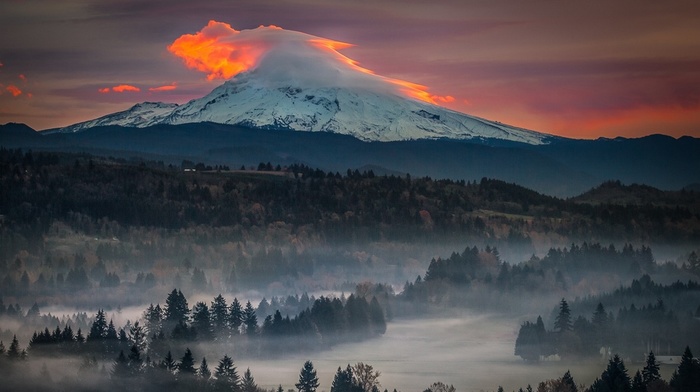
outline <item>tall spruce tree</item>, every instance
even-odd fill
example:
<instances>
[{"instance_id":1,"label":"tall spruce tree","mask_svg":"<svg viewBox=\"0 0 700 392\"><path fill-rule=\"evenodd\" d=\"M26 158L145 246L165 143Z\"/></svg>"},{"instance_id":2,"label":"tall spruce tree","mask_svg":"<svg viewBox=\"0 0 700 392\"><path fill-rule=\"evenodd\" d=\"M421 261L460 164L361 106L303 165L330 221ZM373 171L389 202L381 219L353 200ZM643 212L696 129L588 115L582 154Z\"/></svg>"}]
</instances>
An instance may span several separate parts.
<instances>
[{"instance_id":1,"label":"tall spruce tree","mask_svg":"<svg viewBox=\"0 0 700 392\"><path fill-rule=\"evenodd\" d=\"M300 372L299 378L299 382L295 384L295 385L299 392L315 392L319 385L317 373L313 366L312 362L307 360L304 364Z\"/></svg>"},{"instance_id":2,"label":"tall spruce tree","mask_svg":"<svg viewBox=\"0 0 700 392\"><path fill-rule=\"evenodd\" d=\"M215 369L215 375L216 379L214 383L214 389L217 391L231 391L238 392L241 390L240 381L241 381L233 361L229 356L226 355L220 360L218 365Z\"/></svg>"},{"instance_id":3,"label":"tall spruce tree","mask_svg":"<svg viewBox=\"0 0 700 392\"><path fill-rule=\"evenodd\" d=\"M566 300L563 297L560 303L559 312L555 320L554 327L557 332L562 332L571 331L573 327L572 325L570 308Z\"/></svg>"},{"instance_id":4,"label":"tall spruce tree","mask_svg":"<svg viewBox=\"0 0 700 392\"><path fill-rule=\"evenodd\" d=\"M654 353L650 351L647 357L646 362L641 374L643 382L645 386L652 382L661 378L660 373L660 366L655 357Z\"/></svg>"},{"instance_id":5,"label":"tall spruce tree","mask_svg":"<svg viewBox=\"0 0 700 392\"><path fill-rule=\"evenodd\" d=\"M689 347L686 348L677 369L673 374L669 383L675 392L695 392L700 391L700 362L695 360Z\"/></svg>"},{"instance_id":6,"label":"tall spruce tree","mask_svg":"<svg viewBox=\"0 0 700 392\"><path fill-rule=\"evenodd\" d=\"M246 334L249 336L253 336L257 334L258 327L258 323L256 314L255 310L249 300L245 306L243 319L245 324Z\"/></svg>"},{"instance_id":7,"label":"tall spruce tree","mask_svg":"<svg viewBox=\"0 0 700 392\"><path fill-rule=\"evenodd\" d=\"M250 370L250 368L247 368L245 372L241 381L241 388L242 392L258 392L258 387Z\"/></svg>"}]
</instances>

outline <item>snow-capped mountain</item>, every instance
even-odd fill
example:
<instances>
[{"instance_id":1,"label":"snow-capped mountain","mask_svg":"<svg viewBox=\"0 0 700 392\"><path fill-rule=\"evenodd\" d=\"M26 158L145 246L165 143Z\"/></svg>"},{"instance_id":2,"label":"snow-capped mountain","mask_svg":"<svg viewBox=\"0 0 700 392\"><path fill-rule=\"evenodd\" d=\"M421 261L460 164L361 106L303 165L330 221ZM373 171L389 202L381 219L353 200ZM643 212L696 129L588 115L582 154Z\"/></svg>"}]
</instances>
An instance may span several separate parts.
<instances>
[{"instance_id":1,"label":"snow-capped mountain","mask_svg":"<svg viewBox=\"0 0 700 392\"><path fill-rule=\"evenodd\" d=\"M265 128L289 129L299 131L331 132L350 135L369 141L389 141L434 138L469 139L479 138L507 140L532 144L543 144L552 136L510 126L457 112L435 105L389 93L382 93L361 88L329 87L304 88L299 86L271 87L254 72L240 74L214 89L210 94L182 105L146 102L138 104L127 110L63 128L60 132L75 132L97 126L114 125L133 127L144 127L157 124L175 124L209 122Z\"/></svg>"},{"instance_id":2,"label":"snow-capped mountain","mask_svg":"<svg viewBox=\"0 0 700 392\"><path fill-rule=\"evenodd\" d=\"M427 102L433 100L425 87L400 80L377 75L336 51L345 44L302 33L272 28L259 28L257 33L276 38L267 40L266 48L254 62L205 96L180 105L157 103L141 103L125 111L63 128L58 132L75 132L96 126L115 125L134 127L145 127L158 124L177 124L207 122L265 128L346 134L368 141L395 141L413 139L497 139L533 144L546 144L553 136L535 132L464 114ZM234 34L217 45L228 45L239 36ZM238 58L225 58L222 63L237 62ZM196 57L197 61L209 60Z\"/></svg>"}]
</instances>

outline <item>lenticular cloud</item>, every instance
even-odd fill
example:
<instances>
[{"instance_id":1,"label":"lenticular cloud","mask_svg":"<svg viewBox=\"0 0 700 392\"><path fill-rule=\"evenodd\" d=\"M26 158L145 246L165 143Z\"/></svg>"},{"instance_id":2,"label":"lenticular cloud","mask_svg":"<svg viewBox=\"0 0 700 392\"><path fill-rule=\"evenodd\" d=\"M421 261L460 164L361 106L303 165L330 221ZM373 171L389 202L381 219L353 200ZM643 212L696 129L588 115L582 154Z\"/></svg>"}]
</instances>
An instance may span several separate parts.
<instances>
[{"instance_id":1,"label":"lenticular cloud","mask_svg":"<svg viewBox=\"0 0 700 392\"><path fill-rule=\"evenodd\" d=\"M255 29L237 31L228 24L211 20L199 33L181 35L168 47L169 51L182 59L187 67L206 73L209 80L220 79L230 79L243 72L255 74L271 86L286 86L359 88L372 90L383 93L393 93L432 103L451 101L452 97L439 97L430 94L424 86L396 79L379 76L367 69L360 66L353 60L338 52L353 45L295 31L285 30L276 26L261 26Z\"/></svg>"}]
</instances>

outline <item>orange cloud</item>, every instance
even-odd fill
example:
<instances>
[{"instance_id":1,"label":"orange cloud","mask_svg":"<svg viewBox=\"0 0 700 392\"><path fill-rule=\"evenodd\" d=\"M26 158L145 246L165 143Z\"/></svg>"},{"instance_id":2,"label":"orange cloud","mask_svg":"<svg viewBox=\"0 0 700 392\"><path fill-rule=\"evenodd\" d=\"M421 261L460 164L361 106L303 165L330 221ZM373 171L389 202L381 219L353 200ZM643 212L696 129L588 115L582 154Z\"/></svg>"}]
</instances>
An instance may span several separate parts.
<instances>
[{"instance_id":1,"label":"orange cloud","mask_svg":"<svg viewBox=\"0 0 700 392\"><path fill-rule=\"evenodd\" d=\"M201 31L194 34L184 34L167 47L170 52L183 59L187 67L208 73L207 79L212 80L218 78L227 79L251 68L256 64L259 58L267 49L262 42L255 43L254 41L238 42L234 39L242 33L234 29L228 24L211 20ZM269 29L276 30L281 28L272 25Z\"/></svg>"},{"instance_id":2,"label":"orange cloud","mask_svg":"<svg viewBox=\"0 0 700 392\"><path fill-rule=\"evenodd\" d=\"M140 92L141 90L140 88L130 85L125 84L121 84L121 85L114 86L110 88L111 87L98 88L98 92L105 94L105 93L114 92L120 93L127 92Z\"/></svg>"},{"instance_id":3,"label":"orange cloud","mask_svg":"<svg viewBox=\"0 0 700 392\"><path fill-rule=\"evenodd\" d=\"M26 76L23 74L19 74L19 79L23 80L21 81L26 81Z\"/></svg>"},{"instance_id":4,"label":"orange cloud","mask_svg":"<svg viewBox=\"0 0 700 392\"><path fill-rule=\"evenodd\" d=\"M121 93L122 92L137 92L141 91L140 88L130 85L124 84L112 87L112 91Z\"/></svg>"},{"instance_id":5,"label":"orange cloud","mask_svg":"<svg viewBox=\"0 0 700 392\"><path fill-rule=\"evenodd\" d=\"M176 83L171 83L173 84L149 88L148 90L154 92L171 91L176 89L177 87Z\"/></svg>"},{"instance_id":6,"label":"orange cloud","mask_svg":"<svg viewBox=\"0 0 700 392\"><path fill-rule=\"evenodd\" d=\"M22 92L17 86L13 85L9 85L6 87L6 91L10 92L14 97L16 97L22 94Z\"/></svg>"},{"instance_id":7,"label":"orange cloud","mask_svg":"<svg viewBox=\"0 0 700 392\"><path fill-rule=\"evenodd\" d=\"M454 102L454 97L431 95L426 86L402 80L380 76L368 69L360 66L358 62L338 52L354 45L314 36L273 26L261 26L256 29L237 31L228 24L211 20L203 29L194 34L185 34L176 39L168 48L171 53L181 58L187 67L206 73L208 80L221 79L229 79L242 72L256 70L262 63L266 63L271 76L281 79L281 75L319 80L324 72L326 77L323 83L334 83L333 87L346 86L388 90L433 104Z\"/></svg>"}]
</instances>

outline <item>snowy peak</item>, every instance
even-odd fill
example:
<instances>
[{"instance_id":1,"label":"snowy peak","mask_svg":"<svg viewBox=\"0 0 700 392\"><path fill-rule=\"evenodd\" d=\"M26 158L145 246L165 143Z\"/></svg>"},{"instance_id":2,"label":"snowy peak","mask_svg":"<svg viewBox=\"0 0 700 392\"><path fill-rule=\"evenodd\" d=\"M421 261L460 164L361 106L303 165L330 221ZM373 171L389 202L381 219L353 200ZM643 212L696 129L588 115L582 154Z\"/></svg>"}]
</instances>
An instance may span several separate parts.
<instances>
[{"instance_id":1,"label":"snowy peak","mask_svg":"<svg viewBox=\"0 0 700 392\"><path fill-rule=\"evenodd\" d=\"M366 141L390 141L445 138L456 139L498 139L533 144L544 144L551 136L456 112L439 106L383 91L361 87L305 87L275 83L253 71L240 74L219 86L207 95L182 105L146 102L124 111L61 129L61 132L74 132L97 126L116 125L135 127L144 127L157 124L178 124L208 122L263 128L315 132L329 132L350 135Z\"/></svg>"},{"instance_id":2,"label":"snowy peak","mask_svg":"<svg viewBox=\"0 0 700 392\"><path fill-rule=\"evenodd\" d=\"M98 126L117 125L132 127L144 127L161 123L162 118L170 113L179 106L178 104L157 102L144 102L135 105L124 111L114 113L92 120L75 124L70 126L58 129L58 132L68 133L81 131L87 129Z\"/></svg>"}]
</instances>

